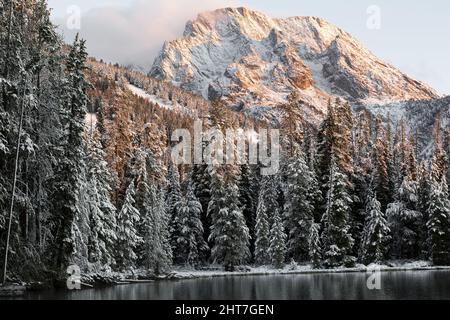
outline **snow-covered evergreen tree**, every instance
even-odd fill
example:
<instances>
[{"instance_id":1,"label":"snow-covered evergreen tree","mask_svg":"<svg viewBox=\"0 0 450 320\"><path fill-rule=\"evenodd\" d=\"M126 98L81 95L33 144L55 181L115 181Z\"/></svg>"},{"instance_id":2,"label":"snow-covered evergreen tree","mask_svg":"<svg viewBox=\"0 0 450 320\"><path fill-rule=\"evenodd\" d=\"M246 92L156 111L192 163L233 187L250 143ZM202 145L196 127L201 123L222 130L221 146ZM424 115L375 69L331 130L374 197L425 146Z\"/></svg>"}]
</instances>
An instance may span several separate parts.
<instances>
[{"instance_id":1,"label":"snow-covered evergreen tree","mask_svg":"<svg viewBox=\"0 0 450 320\"><path fill-rule=\"evenodd\" d=\"M360 260L367 264L382 262L386 257L390 240L390 230L387 222L381 209L381 205L374 194L369 199L366 211L366 218L360 250Z\"/></svg>"},{"instance_id":2,"label":"snow-covered evergreen tree","mask_svg":"<svg viewBox=\"0 0 450 320\"><path fill-rule=\"evenodd\" d=\"M374 177L373 181L378 197L380 200L382 210L385 210L387 206L392 200L392 196L390 192L390 176L389 167L390 157L389 148L390 138L387 133L382 126L380 117L377 117L376 122L376 139L373 152L374 162Z\"/></svg>"},{"instance_id":3,"label":"snow-covered evergreen tree","mask_svg":"<svg viewBox=\"0 0 450 320\"><path fill-rule=\"evenodd\" d=\"M195 195L192 183L190 183L185 197L184 197L176 204L181 224L181 230L179 239L177 241L177 253L181 258L179 262L185 264L192 266L198 266L203 261L207 255L209 250L208 246L203 237L203 227L201 221L201 217L202 207Z\"/></svg>"},{"instance_id":4,"label":"snow-covered evergreen tree","mask_svg":"<svg viewBox=\"0 0 450 320\"><path fill-rule=\"evenodd\" d=\"M211 217L212 222L210 240L213 244L211 254L213 261L223 264L226 270L231 271L238 265L245 262L249 257L249 231L238 202L238 189L232 176L225 180L221 172L218 171L218 167L214 166L212 174L211 193L211 198L208 209L208 213Z\"/></svg>"},{"instance_id":5,"label":"snow-covered evergreen tree","mask_svg":"<svg viewBox=\"0 0 450 320\"><path fill-rule=\"evenodd\" d=\"M243 212L246 222L247 227L249 228L250 240L250 251L253 257L254 253L255 239L256 239L255 234L256 217L257 201L258 200L255 194L257 195L257 187L255 183L254 171L252 167L245 164L240 166L241 170L241 173L238 185L239 189L239 197Z\"/></svg>"},{"instance_id":6,"label":"snow-covered evergreen tree","mask_svg":"<svg viewBox=\"0 0 450 320\"><path fill-rule=\"evenodd\" d=\"M316 268L320 267L321 263L322 255L321 253L322 251L320 239L320 224L316 223L315 223L313 219L310 224L309 236L308 238L309 254L309 258L314 267Z\"/></svg>"},{"instance_id":7,"label":"snow-covered evergreen tree","mask_svg":"<svg viewBox=\"0 0 450 320\"><path fill-rule=\"evenodd\" d=\"M179 204L182 198L178 169L171 163L170 164L168 170L168 175L167 179L168 183L167 188L167 202L166 200L169 216L171 217L170 222L171 244L173 253L174 263L182 263L184 254L182 249L179 245L182 234L183 223L181 214L179 210Z\"/></svg>"},{"instance_id":8,"label":"snow-covered evergreen tree","mask_svg":"<svg viewBox=\"0 0 450 320\"><path fill-rule=\"evenodd\" d=\"M123 205L117 216L117 262L119 267L124 269L130 267L134 267L138 257L136 253L138 245L142 242L142 237L139 236L137 228L140 220L140 214L138 210L135 206L135 197L136 191L134 182L133 180L127 188Z\"/></svg>"},{"instance_id":9,"label":"snow-covered evergreen tree","mask_svg":"<svg viewBox=\"0 0 450 320\"><path fill-rule=\"evenodd\" d=\"M323 246L325 265L329 267L334 267L342 265L353 265L355 259L351 256L352 248L354 244L354 240L349 232L350 229L349 218L350 207L352 202L347 190L347 178L339 170L333 159L329 176L330 178L328 190L326 211L322 219L323 227L323 231L321 241Z\"/></svg>"},{"instance_id":10,"label":"snow-covered evergreen tree","mask_svg":"<svg viewBox=\"0 0 450 320\"><path fill-rule=\"evenodd\" d=\"M447 182L444 175L440 183L438 183L433 179L428 210L428 215L429 219L427 224L429 239L431 258L435 265L450 265L450 205Z\"/></svg>"},{"instance_id":11,"label":"snow-covered evergreen tree","mask_svg":"<svg viewBox=\"0 0 450 320\"><path fill-rule=\"evenodd\" d=\"M398 191L397 200L389 205L387 209L386 214L392 234L392 241L391 252L392 256L401 259L410 259L419 256L421 249L420 242L420 231L421 227L424 223L423 219L423 215L418 209L418 197L417 193L418 185L416 181L413 181L406 177L403 182Z\"/></svg>"},{"instance_id":12,"label":"snow-covered evergreen tree","mask_svg":"<svg viewBox=\"0 0 450 320\"><path fill-rule=\"evenodd\" d=\"M116 208L112 203L110 198L111 192L111 176L105 158L105 154L101 146L99 132L96 130L92 136L88 138L88 159L87 163L88 173L88 184L87 189L91 232L89 240L89 262L111 266L115 264L114 255L114 244L117 238L115 233L116 227Z\"/></svg>"},{"instance_id":13,"label":"snow-covered evergreen tree","mask_svg":"<svg viewBox=\"0 0 450 320\"><path fill-rule=\"evenodd\" d=\"M267 265L270 261L268 254L267 255L270 244L270 227L268 215L268 211L266 206L264 194L260 191L258 204L256 217L255 236L255 260L256 264L261 265Z\"/></svg>"},{"instance_id":14,"label":"snow-covered evergreen tree","mask_svg":"<svg viewBox=\"0 0 450 320\"><path fill-rule=\"evenodd\" d=\"M371 136L372 138L372 133L369 119L366 112L360 112L359 119L355 127L354 134L353 157L354 168L353 173L350 178L353 192L350 220L351 227L350 232L355 241L353 253L356 257L360 245L365 221L365 214L367 195L369 191L369 187L374 163L372 155L373 146Z\"/></svg>"},{"instance_id":15,"label":"snow-covered evergreen tree","mask_svg":"<svg viewBox=\"0 0 450 320\"><path fill-rule=\"evenodd\" d=\"M86 219L83 206L82 195L86 182L86 171L84 141L83 137L87 98L86 92L88 85L84 75L85 65L87 55L84 40L79 40L78 35L70 50L67 60L67 81L65 85L65 100L66 106L62 113L62 124L65 129L65 135L60 142L60 155L55 170L55 177L52 183L52 199L54 214L52 218L53 222L54 245L57 249L52 252L55 256L53 260L57 269L64 271L71 262L75 262L81 265L81 261L73 261L76 256L80 257L80 253L87 244L80 236ZM84 238L89 235L83 234Z\"/></svg>"},{"instance_id":16,"label":"snow-covered evergreen tree","mask_svg":"<svg viewBox=\"0 0 450 320\"><path fill-rule=\"evenodd\" d=\"M419 169L418 194L418 200L417 205L418 211L422 213L423 216L422 221L426 222L419 229L419 241L421 249L420 256L421 259L425 259L431 255L429 251L431 246L428 242L429 238L428 233L428 229L426 224L429 220L429 215L428 217L432 185L432 175L428 169L427 171L427 165L423 162L422 162Z\"/></svg>"},{"instance_id":17,"label":"snow-covered evergreen tree","mask_svg":"<svg viewBox=\"0 0 450 320\"><path fill-rule=\"evenodd\" d=\"M316 169L325 187L327 186L331 165L331 158L334 157L335 164L341 172L345 174L348 179L353 172L353 167L351 153L353 119L350 105L347 103L343 104L338 98L333 106L330 100L328 107L328 113L326 118L323 122L318 134L318 143L317 164ZM324 190L324 197L326 194L326 190Z\"/></svg>"},{"instance_id":18,"label":"snow-covered evergreen tree","mask_svg":"<svg viewBox=\"0 0 450 320\"><path fill-rule=\"evenodd\" d=\"M157 188L153 183L145 181L141 183L140 190L143 201L141 205L141 219L140 228L142 236L142 242L140 246L140 259L143 265L149 270L151 270L156 274L169 271L172 265L172 251L170 243L170 235L165 203L164 200L164 195L162 191L158 192Z\"/></svg>"},{"instance_id":19,"label":"snow-covered evergreen tree","mask_svg":"<svg viewBox=\"0 0 450 320\"><path fill-rule=\"evenodd\" d=\"M256 263L262 265L269 264L271 259L267 254L270 244L270 229L273 224L274 214L280 210L279 202L278 200L279 196L278 191L279 187L278 176L263 176L259 192L259 196L256 216L255 239L255 259Z\"/></svg>"},{"instance_id":20,"label":"snow-covered evergreen tree","mask_svg":"<svg viewBox=\"0 0 450 320\"><path fill-rule=\"evenodd\" d=\"M195 191L195 195L201 203L202 207L202 212L201 219L204 230L204 238L207 242L209 237L211 224L210 216L208 216L208 207L211 196L210 188L211 178L208 168L207 164L195 164L192 169L191 178L193 182L193 186Z\"/></svg>"},{"instance_id":21,"label":"snow-covered evergreen tree","mask_svg":"<svg viewBox=\"0 0 450 320\"><path fill-rule=\"evenodd\" d=\"M316 206L321 200L321 194L315 174L307 165L302 154L299 154L289 160L284 174L286 178L284 194L284 217L286 228L289 231L287 244L289 257L297 261L305 261L309 259L309 248L308 239L311 220L314 220L317 210Z\"/></svg>"},{"instance_id":22,"label":"snow-covered evergreen tree","mask_svg":"<svg viewBox=\"0 0 450 320\"><path fill-rule=\"evenodd\" d=\"M268 250L270 257L272 265L277 268L282 268L286 258L286 239L287 237L285 232L283 222L278 208L273 214L273 221L272 226L270 232L270 245Z\"/></svg>"}]
</instances>

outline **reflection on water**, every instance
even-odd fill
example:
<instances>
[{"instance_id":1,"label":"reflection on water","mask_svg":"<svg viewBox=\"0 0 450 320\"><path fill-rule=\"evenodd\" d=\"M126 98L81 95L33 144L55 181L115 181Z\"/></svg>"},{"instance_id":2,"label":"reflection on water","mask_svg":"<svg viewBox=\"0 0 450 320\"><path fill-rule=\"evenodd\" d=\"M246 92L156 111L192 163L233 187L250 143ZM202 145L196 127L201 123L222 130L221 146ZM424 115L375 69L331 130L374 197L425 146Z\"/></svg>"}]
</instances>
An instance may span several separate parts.
<instances>
[{"instance_id":1,"label":"reflection on water","mask_svg":"<svg viewBox=\"0 0 450 320\"><path fill-rule=\"evenodd\" d=\"M211 300L292 300L298 300L343 299L347 300L364 299L450 299L450 271L409 271L405 272L387 272L381 273L381 290L368 290L366 283L368 275L363 273L318 274L296 275L235 276L174 281L163 281L146 284L138 284L124 285L100 289L94 289L79 291L48 291L28 294L27 299L82 299L133 300L156 300L160 299L169 300L175 299L184 300L194 299Z\"/></svg>"}]
</instances>

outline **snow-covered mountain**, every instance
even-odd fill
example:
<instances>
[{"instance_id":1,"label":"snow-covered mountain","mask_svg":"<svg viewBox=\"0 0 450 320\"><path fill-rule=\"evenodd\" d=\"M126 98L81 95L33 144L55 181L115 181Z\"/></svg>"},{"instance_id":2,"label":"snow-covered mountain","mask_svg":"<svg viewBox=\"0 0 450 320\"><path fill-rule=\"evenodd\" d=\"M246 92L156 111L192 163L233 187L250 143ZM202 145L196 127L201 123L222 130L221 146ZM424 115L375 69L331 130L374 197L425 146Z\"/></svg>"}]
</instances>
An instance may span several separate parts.
<instances>
[{"instance_id":1,"label":"snow-covered mountain","mask_svg":"<svg viewBox=\"0 0 450 320\"><path fill-rule=\"evenodd\" d=\"M324 113L329 98L338 96L356 105L396 103L409 100L427 100L439 98L438 94L430 87L407 76L394 67L377 58L348 33L319 18L313 17L295 17L284 19L273 19L264 14L244 8L227 8L201 14L194 20L187 23L183 37L166 43L150 70L150 76L169 81L180 87L210 99L221 98L231 106L251 112L251 110L269 109L285 101L288 94L295 89L305 103L305 113L319 120Z\"/></svg>"}]
</instances>

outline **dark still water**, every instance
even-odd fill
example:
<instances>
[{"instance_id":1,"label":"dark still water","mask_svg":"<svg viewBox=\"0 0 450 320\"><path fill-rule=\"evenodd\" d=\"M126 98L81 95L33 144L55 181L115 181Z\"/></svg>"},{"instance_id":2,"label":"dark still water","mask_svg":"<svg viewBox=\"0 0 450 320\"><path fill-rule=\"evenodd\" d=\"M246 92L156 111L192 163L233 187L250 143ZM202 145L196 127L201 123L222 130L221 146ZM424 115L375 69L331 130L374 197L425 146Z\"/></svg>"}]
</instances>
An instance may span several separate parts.
<instances>
[{"instance_id":1,"label":"dark still water","mask_svg":"<svg viewBox=\"0 0 450 320\"><path fill-rule=\"evenodd\" d=\"M381 272L381 290L368 290L367 285L368 274L362 273L287 275L239 276L172 281L163 281L146 284L138 284L124 285L100 289L92 289L80 291L48 291L36 293L30 293L24 298L29 299L90 299L99 300L103 299L112 300L121 299L125 300L192 299L215 300L256 300L260 299L269 300L286 300L291 299L295 300L340 299L443 299L450 300L450 271L403 271L399 272Z\"/></svg>"}]
</instances>

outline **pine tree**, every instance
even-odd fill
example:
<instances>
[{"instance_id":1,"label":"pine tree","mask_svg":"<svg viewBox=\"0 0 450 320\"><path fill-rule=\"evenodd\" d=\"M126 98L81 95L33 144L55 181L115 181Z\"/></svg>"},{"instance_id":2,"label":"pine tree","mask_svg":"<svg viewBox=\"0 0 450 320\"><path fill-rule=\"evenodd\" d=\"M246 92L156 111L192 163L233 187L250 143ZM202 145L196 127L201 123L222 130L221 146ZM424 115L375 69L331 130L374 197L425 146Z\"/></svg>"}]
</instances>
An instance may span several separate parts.
<instances>
[{"instance_id":1,"label":"pine tree","mask_svg":"<svg viewBox=\"0 0 450 320\"><path fill-rule=\"evenodd\" d=\"M334 147L335 141L334 133L336 129L335 110L330 100L328 103L328 112L327 116L322 123L319 129L318 138L316 169L317 174L320 179L320 183L321 187L323 187L328 183L331 163L331 159L330 156ZM323 193L325 196L327 191L322 188Z\"/></svg>"},{"instance_id":2,"label":"pine tree","mask_svg":"<svg viewBox=\"0 0 450 320\"><path fill-rule=\"evenodd\" d=\"M245 223L245 219L239 206L238 199L238 189L234 181L233 177L227 177L229 180L224 180L223 176L215 166L212 173L211 194L211 200L209 204L208 211L212 221L211 232L209 240L213 243L211 254L213 261L223 264L226 270L233 271L237 264L243 263L247 260L250 254L249 249L249 231Z\"/></svg>"},{"instance_id":3,"label":"pine tree","mask_svg":"<svg viewBox=\"0 0 450 320\"><path fill-rule=\"evenodd\" d=\"M428 215L429 219L427 225L429 238L431 258L435 265L450 265L450 205L447 182L444 176L439 184L433 178L428 211Z\"/></svg>"},{"instance_id":4,"label":"pine tree","mask_svg":"<svg viewBox=\"0 0 450 320\"><path fill-rule=\"evenodd\" d=\"M178 169L170 163L168 171L168 175L167 182L168 180L167 192L167 201L168 213L170 217L170 222L171 244L173 253L174 263L182 263L184 254L182 248L180 248L179 244L182 238L182 232L183 226L182 219L178 204L179 204L182 198L179 177Z\"/></svg>"},{"instance_id":5,"label":"pine tree","mask_svg":"<svg viewBox=\"0 0 450 320\"><path fill-rule=\"evenodd\" d=\"M201 216L202 208L200 203L194 193L193 185L190 183L185 197L182 198L176 205L178 209L181 225L180 239L179 237L177 244L177 254L181 256L181 263L193 266L197 266L204 260L207 255L209 250L208 246L203 237L203 227L201 221Z\"/></svg>"},{"instance_id":6,"label":"pine tree","mask_svg":"<svg viewBox=\"0 0 450 320\"><path fill-rule=\"evenodd\" d=\"M52 184L53 188L52 199L55 216L51 218L54 220L54 246L57 248L53 251L56 256L53 260L56 264L57 269L64 270L81 250L80 246L86 245L80 237L81 225L85 220L81 206L82 200L82 191L86 182L84 157L85 153L83 140L84 126L87 98L86 92L88 85L84 77L85 63L87 56L84 40L79 40L77 36L68 56L66 69L68 74L66 88L65 101L68 105L63 111L62 124L65 128L67 133L61 142L59 160L55 169L55 178Z\"/></svg>"},{"instance_id":7,"label":"pine tree","mask_svg":"<svg viewBox=\"0 0 450 320\"><path fill-rule=\"evenodd\" d=\"M254 255L255 239L256 212L257 206L257 200L254 195L257 193L256 186L254 180L254 173L252 169L249 165L241 165L241 173L238 186L239 186L239 199L242 206L243 213L246 221L246 224L249 230L250 240L250 251L252 255Z\"/></svg>"},{"instance_id":8,"label":"pine tree","mask_svg":"<svg viewBox=\"0 0 450 320\"><path fill-rule=\"evenodd\" d=\"M342 104L338 98L334 106L329 101L328 110L328 114L326 118L323 122L319 130L318 139L318 147L316 168L324 200L327 197L332 163L331 158L335 163L336 167L342 172L347 180L346 184L350 185L350 178L355 170L352 161L352 139L353 119L349 103Z\"/></svg>"},{"instance_id":9,"label":"pine tree","mask_svg":"<svg viewBox=\"0 0 450 320\"><path fill-rule=\"evenodd\" d=\"M390 137L388 137L386 131L382 127L381 122L381 118L377 116L376 123L376 140L374 148L374 159L375 169L374 182L377 194L380 201L382 210L385 210L387 206L392 200L390 193L390 189L389 182L390 184L389 171L389 143Z\"/></svg>"},{"instance_id":10,"label":"pine tree","mask_svg":"<svg viewBox=\"0 0 450 320\"><path fill-rule=\"evenodd\" d=\"M119 267L123 269L130 267L134 267L138 257L136 253L138 245L142 242L142 238L139 236L137 228L140 218L140 214L138 210L135 206L135 200L134 198L136 193L134 180L133 180L127 188L123 205L118 214L117 221L117 262Z\"/></svg>"},{"instance_id":11,"label":"pine tree","mask_svg":"<svg viewBox=\"0 0 450 320\"><path fill-rule=\"evenodd\" d=\"M405 178L398 191L397 199L394 203L389 204L386 213L391 231L393 232L391 254L395 257L401 259L411 259L419 256L421 250L419 240L420 242L420 229L424 222L423 219L423 215L418 209L418 197L417 193L418 185L416 181L413 181L408 178Z\"/></svg>"},{"instance_id":12,"label":"pine tree","mask_svg":"<svg viewBox=\"0 0 450 320\"><path fill-rule=\"evenodd\" d=\"M285 170L286 182L284 193L284 217L286 228L289 231L287 244L288 248L289 257L297 261L305 261L309 259L309 247L308 240L311 220L314 220L317 212L316 204L321 202L321 194L315 174L307 165L302 154L290 159Z\"/></svg>"},{"instance_id":13,"label":"pine tree","mask_svg":"<svg viewBox=\"0 0 450 320\"><path fill-rule=\"evenodd\" d=\"M314 267L316 268L320 267L321 263L322 256L321 253L322 251L320 239L320 224L316 223L315 223L313 219L310 224L309 236L308 238L309 254L309 258Z\"/></svg>"},{"instance_id":14,"label":"pine tree","mask_svg":"<svg viewBox=\"0 0 450 320\"><path fill-rule=\"evenodd\" d=\"M369 200L366 211L366 222L364 228L360 251L360 260L367 264L382 262L386 257L388 245L390 241L390 230L387 222L381 210L381 205L374 194Z\"/></svg>"},{"instance_id":15,"label":"pine tree","mask_svg":"<svg viewBox=\"0 0 450 320\"><path fill-rule=\"evenodd\" d=\"M323 226L322 241L324 252L325 265L329 267L335 267L343 264L350 266L354 264L354 257L350 256L354 244L354 240L349 232L350 227L349 222L349 218L350 206L352 202L347 190L347 178L339 170L333 159L329 176L330 178L327 199L327 204L326 211L322 219Z\"/></svg>"},{"instance_id":16,"label":"pine tree","mask_svg":"<svg viewBox=\"0 0 450 320\"><path fill-rule=\"evenodd\" d=\"M154 183L144 180L141 184L140 191L143 201L141 207L141 221L140 228L142 237L142 241L139 247L141 262L148 270L152 270L156 274L169 271L172 265L172 251L170 243L170 234L163 192L158 192Z\"/></svg>"},{"instance_id":17,"label":"pine tree","mask_svg":"<svg viewBox=\"0 0 450 320\"><path fill-rule=\"evenodd\" d=\"M260 190L258 205L257 210L255 232L255 260L256 264L261 265L267 265L269 262L269 258L267 254L269 248L270 242L270 227L268 215L268 211L266 206L264 194Z\"/></svg>"},{"instance_id":18,"label":"pine tree","mask_svg":"<svg viewBox=\"0 0 450 320\"><path fill-rule=\"evenodd\" d=\"M111 189L110 185L111 181L111 176L105 158L105 154L101 147L100 141L99 132L95 131L94 135L88 138L88 160L87 164L88 174L88 195L91 232L89 242L89 261L95 263L111 266L115 264L113 248L116 238L115 230L116 226L116 209L110 200Z\"/></svg>"},{"instance_id":19,"label":"pine tree","mask_svg":"<svg viewBox=\"0 0 450 320\"><path fill-rule=\"evenodd\" d=\"M136 229L138 234L142 239L135 249L136 255L138 256L137 265L152 271L156 274L169 271L172 264L172 251L170 246L169 221L167 217L163 190L159 187L157 179L158 173L163 170L156 161L153 151L146 147L143 141L138 141L134 150L134 154L131 158L130 171L130 176L137 184L135 200L136 200L135 206L138 210L140 215L139 220L136 224Z\"/></svg>"},{"instance_id":20,"label":"pine tree","mask_svg":"<svg viewBox=\"0 0 450 320\"><path fill-rule=\"evenodd\" d=\"M202 208L202 212L201 219L204 230L204 238L207 242L209 237L211 227L211 223L210 216L208 216L208 207L211 197L210 187L211 181L211 177L209 173L208 166L204 164L194 164L193 167L191 177L195 191L195 195L199 200L201 204Z\"/></svg>"},{"instance_id":21,"label":"pine tree","mask_svg":"<svg viewBox=\"0 0 450 320\"><path fill-rule=\"evenodd\" d=\"M354 169L351 178L351 183L353 187L353 199L351 216L350 221L351 227L350 231L355 241L353 253L356 257L360 245L366 217L365 213L367 196L369 192L369 188L372 172L374 170L373 165L374 161L372 156L373 144L371 139L372 133L370 126L370 119L366 113L367 112L361 112L359 116L359 120L355 128L353 157Z\"/></svg>"},{"instance_id":22,"label":"pine tree","mask_svg":"<svg viewBox=\"0 0 450 320\"><path fill-rule=\"evenodd\" d=\"M430 202L431 192L432 174L427 170L426 163L422 162L419 169L418 194L418 200L417 205L418 211L424 215L422 219L425 223L429 221L428 210ZM419 241L421 249L420 256L421 259L425 259L430 256L429 250L431 246L428 242L429 239L428 234L428 229L426 224L422 224L419 230L420 234L419 237Z\"/></svg>"},{"instance_id":23,"label":"pine tree","mask_svg":"<svg viewBox=\"0 0 450 320\"><path fill-rule=\"evenodd\" d=\"M270 232L270 244L268 252L270 256L271 262L273 266L280 269L283 265L285 261L286 255L286 239L287 237L285 233L283 224L281 216L278 209L274 213L273 219L273 223Z\"/></svg>"},{"instance_id":24,"label":"pine tree","mask_svg":"<svg viewBox=\"0 0 450 320\"><path fill-rule=\"evenodd\" d=\"M271 263L270 258L267 254L270 244L270 232L269 230L273 223L274 213L280 211L278 199L279 198L278 191L278 178L275 176L264 176L260 187L258 204L256 218L256 227L255 234L256 232L255 245L255 260L257 264L263 265Z\"/></svg>"}]
</instances>

